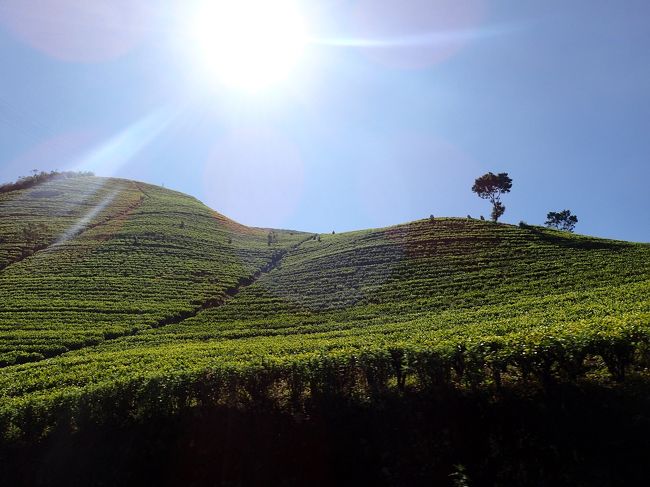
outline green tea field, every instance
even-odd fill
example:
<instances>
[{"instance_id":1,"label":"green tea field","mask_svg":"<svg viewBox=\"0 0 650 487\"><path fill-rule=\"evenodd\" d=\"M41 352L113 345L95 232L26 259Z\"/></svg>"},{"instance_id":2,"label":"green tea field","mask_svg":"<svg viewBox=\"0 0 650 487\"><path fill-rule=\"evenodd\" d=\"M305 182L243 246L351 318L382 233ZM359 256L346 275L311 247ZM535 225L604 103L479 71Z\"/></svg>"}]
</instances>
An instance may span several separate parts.
<instances>
[{"instance_id":1,"label":"green tea field","mask_svg":"<svg viewBox=\"0 0 650 487\"><path fill-rule=\"evenodd\" d=\"M650 350L650 245L601 239L525 225L515 226L465 218L429 218L387 228L333 234L321 234L245 227L209 209L192 197L151 185L126 180L81 176L49 181L30 188L0 193L0 434L5 444L40 442L59 431L80 432L92 426L173 417L198 408L225 407L240 411L264 407L303 415L315 402L346 399L369 405L387 395L444 390L498 392L520 386L548 392L559 384L594 384L614 387L645 375Z\"/></svg>"}]
</instances>

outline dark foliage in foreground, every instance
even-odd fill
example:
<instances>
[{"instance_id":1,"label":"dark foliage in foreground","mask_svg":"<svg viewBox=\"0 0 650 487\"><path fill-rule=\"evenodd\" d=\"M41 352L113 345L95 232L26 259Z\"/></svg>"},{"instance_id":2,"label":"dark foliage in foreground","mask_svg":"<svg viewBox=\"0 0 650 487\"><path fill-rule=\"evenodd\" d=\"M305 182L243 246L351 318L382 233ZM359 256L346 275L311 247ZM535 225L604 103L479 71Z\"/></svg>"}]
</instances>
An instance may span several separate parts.
<instances>
[{"instance_id":1,"label":"dark foliage in foreground","mask_svg":"<svg viewBox=\"0 0 650 487\"><path fill-rule=\"evenodd\" d=\"M304 413L294 415L273 408L237 409L227 407L193 408L173 417L153 417L144 422L117 422L75 433L59 431L39 444L5 446L0 455L0 482L4 485L223 485L441 485L457 485L461 479L471 486L514 485L594 486L643 485L650 470L644 456L650 447L650 396L647 378L637 376L625 386L577 385L558 384L546 393L534 388L505 388L497 394L486 390L475 392L451 390L391 392L370 402L330 396L309 402Z\"/></svg>"}]
</instances>

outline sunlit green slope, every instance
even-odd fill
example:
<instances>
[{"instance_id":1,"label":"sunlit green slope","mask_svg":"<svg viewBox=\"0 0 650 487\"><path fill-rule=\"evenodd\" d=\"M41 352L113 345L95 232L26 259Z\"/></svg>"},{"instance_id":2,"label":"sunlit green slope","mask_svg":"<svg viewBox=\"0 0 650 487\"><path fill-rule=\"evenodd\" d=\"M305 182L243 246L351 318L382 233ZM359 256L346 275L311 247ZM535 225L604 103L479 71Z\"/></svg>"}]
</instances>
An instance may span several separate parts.
<instances>
[{"instance_id":1,"label":"sunlit green slope","mask_svg":"<svg viewBox=\"0 0 650 487\"><path fill-rule=\"evenodd\" d=\"M90 177L56 180L24 190L0 194L0 227L2 238L0 259L0 365L35 360L175 320L195 312L208 301L220 302L228 289L249 278L270 262L279 249L300 241L305 235L277 231L277 242L269 247L267 239L268 230L246 228L223 217L189 196L157 187L125 180ZM25 241L25 230L33 227L38 235L33 240Z\"/></svg>"},{"instance_id":2,"label":"sunlit green slope","mask_svg":"<svg viewBox=\"0 0 650 487\"><path fill-rule=\"evenodd\" d=\"M320 241L308 240L286 256L278 268L258 281L225 306L204 311L195 317L168 328L159 330L156 334L177 333L187 336L274 334L277 327L288 333L295 327L307 329L318 323L336 323L337 328L356 328L366 322L399 322L427 319L437 328L445 323L441 316L459 316L485 306L505 309L514 307L525 313L526 303L539 302L538 312L547 316L566 307L561 305L569 295L574 303L582 296L606 290L613 294L627 287L631 288L650 279L650 246L597 239L537 228L524 228L466 219L440 219L433 221L425 220L389 228L322 236Z\"/></svg>"},{"instance_id":3,"label":"sunlit green slope","mask_svg":"<svg viewBox=\"0 0 650 487\"><path fill-rule=\"evenodd\" d=\"M75 424L111 416L142 416L207 403L272 401L294 405L319 394L373 394L385 387L430 387L442 384L500 385L501 380L569 380L602 370L621 381L633 365L645 363L650 335L650 246L581 236L532 227L522 227L465 219L428 219L389 228L320 236L277 231L278 242L268 242L269 230L249 229L223 218L187 196L139 183L95 178L65 185L110 184L120 188L113 201L96 217L99 224L0 271L1 315L0 339L7 362L21 353L58 356L0 369L0 424L6 436L45 431L63 418ZM78 348L62 355L63 347ZM20 221L3 212L4 219Z\"/></svg>"}]
</instances>

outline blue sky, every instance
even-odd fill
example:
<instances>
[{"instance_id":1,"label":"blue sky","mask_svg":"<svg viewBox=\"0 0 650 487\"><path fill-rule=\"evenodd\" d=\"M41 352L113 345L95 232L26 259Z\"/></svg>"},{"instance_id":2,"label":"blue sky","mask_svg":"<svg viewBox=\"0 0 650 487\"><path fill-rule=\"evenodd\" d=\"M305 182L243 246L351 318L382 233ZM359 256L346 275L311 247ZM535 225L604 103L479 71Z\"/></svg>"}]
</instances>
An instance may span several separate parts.
<instances>
[{"instance_id":1,"label":"blue sky","mask_svg":"<svg viewBox=\"0 0 650 487\"><path fill-rule=\"evenodd\" d=\"M30 0L9 0L0 7L0 180L11 180L34 169L91 169L102 175L137 179L190 193L218 211L246 224L326 232L384 226L429 216L490 215L489 204L470 192L474 178L488 171L509 173L514 182L512 192L503 198L507 209L502 221L542 224L548 211L569 208L579 217L579 233L638 241L650 241L650 25L650 2L638 0L617 1L401 0L324 1L303 6L314 41L308 45L291 78L260 93L244 92L206 76L183 20L192 2L161 2L157 10L137 11L133 0L88 0L98 8L80 13L71 0L51 0L53 13L29 10ZM399 16L399 32L384 29L391 16ZM453 3L466 10L447 19L447 11ZM103 29L110 13L110 29Z\"/></svg>"}]
</instances>

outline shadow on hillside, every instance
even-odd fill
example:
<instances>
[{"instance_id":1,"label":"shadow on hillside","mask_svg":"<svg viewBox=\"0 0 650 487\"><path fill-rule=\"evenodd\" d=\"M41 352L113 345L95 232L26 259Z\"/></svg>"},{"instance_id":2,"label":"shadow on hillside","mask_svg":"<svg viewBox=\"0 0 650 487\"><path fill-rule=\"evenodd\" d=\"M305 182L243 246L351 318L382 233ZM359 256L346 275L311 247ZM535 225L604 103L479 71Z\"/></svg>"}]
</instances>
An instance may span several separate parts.
<instances>
[{"instance_id":1,"label":"shadow on hillside","mask_svg":"<svg viewBox=\"0 0 650 487\"><path fill-rule=\"evenodd\" d=\"M644 485L650 473L646 452L650 451L650 399L647 381L628 389L564 386L550 396L535 392L510 391L497 398L486 393L474 394L450 391L433 395L414 393L388 395L375 404L338 402L332 398L298 416L271 410L245 411L222 408L192 410L179 417L154 419L145 424L97 428L74 434L58 433L40 445L5 447L0 458L1 485L286 485L394 485L423 486L462 485L481 486L498 485L577 486ZM467 483L454 483L463 471L467 474Z\"/></svg>"},{"instance_id":2,"label":"shadow on hillside","mask_svg":"<svg viewBox=\"0 0 650 487\"><path fill-rule=\"evenodd\" d=\"M597 249L608 250L623 250L628 244L623 242L579 236L570 233L550 230L538 227L527 225L521 227L528 230L541 240L562 247L586 250L593 250Z\"/></svg>"}]
</instances>

